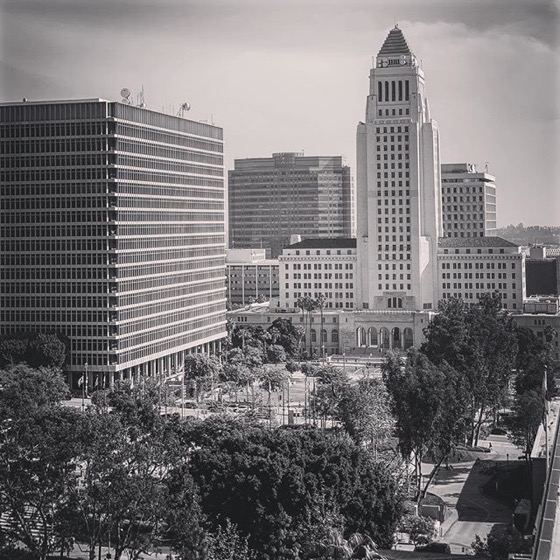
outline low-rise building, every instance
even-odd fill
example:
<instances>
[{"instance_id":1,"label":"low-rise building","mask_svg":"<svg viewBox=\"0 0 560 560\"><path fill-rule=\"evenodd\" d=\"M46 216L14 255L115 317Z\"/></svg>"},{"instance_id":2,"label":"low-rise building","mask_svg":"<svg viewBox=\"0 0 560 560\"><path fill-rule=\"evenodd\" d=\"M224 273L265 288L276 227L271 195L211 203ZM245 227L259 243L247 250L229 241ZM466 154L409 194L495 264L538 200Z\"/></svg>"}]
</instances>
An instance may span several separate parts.
<instances>
[{"instance_id":1,"label":"low-rise building","mask_svg":"<svg viewBox=\"0 0 560 560\"><path fill-rule=\"evenodd\" d=\"M245 305L261 300L277 300L279 293L279 262L274 259L265 259L265 249L228 249L226 253L226 292L228 303L232 305Z\"/></svg>"}]
</instances>

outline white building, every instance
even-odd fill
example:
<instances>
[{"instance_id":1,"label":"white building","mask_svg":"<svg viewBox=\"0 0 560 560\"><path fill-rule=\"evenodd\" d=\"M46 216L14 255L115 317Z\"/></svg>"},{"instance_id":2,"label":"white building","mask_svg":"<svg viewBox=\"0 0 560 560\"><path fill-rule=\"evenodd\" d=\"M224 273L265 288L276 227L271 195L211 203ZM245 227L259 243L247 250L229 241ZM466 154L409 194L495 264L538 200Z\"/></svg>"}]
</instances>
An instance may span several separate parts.
<instances>
[{"instance_id":1,"label":"white building","mask_svg":"<svg viewBox=\"0 0 560 560\"><path fill-rule=\"evenodd\" d=\"M496 194L495 177L486 172L478 172L475 165L471 163L460 163L456 164L442 164L441 172L442 188L442 214L443 236L448 237L483 237L495 235L496 225Z\"/></svg>"},{"instance_id":2,"label":"white building","mask_svg":"<svg viewBox=\"0 0 560 560\"><path fill-rule=\"evenodd\" d=\"M431 119L424 88L424 75L399 28L395 27L390 32L376 58L375 67L370 70L370 83L366 106L366 121L359 123L357 133L357 247L360 275L358 279L357 307L364 309L382 310L394 308L410 310L435 309L437 302L436 273L437 242L442 233L440 218L440 173L439 136L436 123Z\"/></svg>"},{"instance_id":3,"label":"white building","mask_svg":"<svg viewBox=\"0 0 560 560\"><path fill-rule=\"evenodd\" d=\"M317 298L321 293L326 299L324 309L350 309L354 307L357 261L355 239L338 238L334 239L308 239L291 245L283 250L278 259L279 263L280 291L279 308L296 308L298 298L308 297Z\"/></svg>"},{"instance_id":4,"label":"white building","mask_svg":"<svg viewBox=\"0 0 560 560\"><path fill-rule=\"evenodd\" d=\"M525 257L520 247L499 237L458 238L452 237L440 238L438 254L438 299L460 298L469 303L476 304L483 293L494 293L501 299L503 308L515 312L521 312L523 308L523 300L525 293Z\"/></svg>"}]
</instances>

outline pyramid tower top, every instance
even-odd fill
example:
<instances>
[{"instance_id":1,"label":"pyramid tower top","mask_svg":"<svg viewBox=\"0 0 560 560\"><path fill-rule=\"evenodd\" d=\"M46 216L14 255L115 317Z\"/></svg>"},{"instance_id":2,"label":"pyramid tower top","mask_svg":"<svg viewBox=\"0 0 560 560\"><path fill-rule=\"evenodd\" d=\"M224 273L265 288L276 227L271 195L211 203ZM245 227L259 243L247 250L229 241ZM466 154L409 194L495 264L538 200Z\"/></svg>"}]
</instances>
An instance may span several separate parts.
<instances>
[{"instance_id":1,"label":"pyramid tower top","mask_svg":"<svg viewBox=\"0 0 560 560\"><path fill-rule=\"evenodd\" d=\"M401 29L396 25L390 31L378 54L378 57L393 57L401 55L413 55Z\"/></svg>"}]
</instances>

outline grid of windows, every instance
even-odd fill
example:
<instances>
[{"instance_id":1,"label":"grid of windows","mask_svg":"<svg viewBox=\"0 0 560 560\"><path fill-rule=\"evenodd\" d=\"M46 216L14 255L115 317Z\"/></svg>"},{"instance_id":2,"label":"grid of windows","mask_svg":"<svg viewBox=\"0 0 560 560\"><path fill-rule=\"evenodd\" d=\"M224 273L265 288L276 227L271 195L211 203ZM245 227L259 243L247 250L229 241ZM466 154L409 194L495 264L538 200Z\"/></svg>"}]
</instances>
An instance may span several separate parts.
<instances>
[{"instance_id":1,"label":"grid of windows","mask_svg":"<svg viewBox=\"0 0 560 560\"><path fill-rule=\"evenodd\" d=\"M228 194L229 198L229 229L230 243L236 248L265 248L270 250L270 256L275 259L289 243L291 234L297 233L304 239L319 238L350 237L353 232L352 218L353 192L349 167L343 164L343 157L316 157L295 153L278 153L269 158L253 158L235 161L235 169L229 172Z\"/></svg>"},{"instance_id":2,"label":"grid of windows","mask_svg":"<svg viewBox=\"0 0 560 560\"><path fill-rule=\"evenodd\" d=\"M379 289L385 291L406 291L411 289L411 209L410 186L410 136L409 125L397 125L393 126L376 126L376 160L377 178L376 182L377 218L377 248L378 260L384 261L377 266L384 273L378 272Z\"/></svg>"},{"instance_id":3,"label":"grid of windows","mask_svg":"<svg viewBox=\"0 0 560 560\"><path fill-rule=\"evenodd\" d=\"M87 362L93 371L120 371L130 366L221 338L225 333L223 141L220 128L127 105L97 100L75 102L0 104L0 137L1 237L0 316L2 333L39 329L63 331L71 340L71 370L78 371Z\"/></svg>"},{"instance_id":4,"label":"grid of windows","mask_svg":"<svg viewBox=\"0 0 560 560\"><path fill-rule=\"evenodd\" d=\"M474 164L442 164L442 215L443 233L445 237L485 237L492 234L496 228L496 188L494 182L494 177L486 173L477 173Z\"/></svg>"}]
</instances>

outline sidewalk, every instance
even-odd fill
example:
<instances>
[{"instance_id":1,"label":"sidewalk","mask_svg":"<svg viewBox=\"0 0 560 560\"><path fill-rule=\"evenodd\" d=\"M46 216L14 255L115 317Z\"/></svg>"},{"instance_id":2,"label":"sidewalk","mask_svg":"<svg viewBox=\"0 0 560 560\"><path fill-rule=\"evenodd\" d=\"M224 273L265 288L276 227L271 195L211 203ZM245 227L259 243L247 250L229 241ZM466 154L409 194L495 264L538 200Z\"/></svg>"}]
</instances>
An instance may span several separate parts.
<instances>
[{"instance_id":1,"label":"sidewalk","mask_svg":"<svg viewBox=\"0 0 560 560\"><path fill-rule=\"evenodd\" d=\"M485 496L481 489L492 477L491 468L498 464L514 466L521 452L502 436L490 436L488 440L478 442L481 447L492 445L492 453L480 453L478 460L450 465L449 469L441 467L428 491L440 497L452 512L442 525L442 536L440 540L449 544L454 554L470 553L472 544L477 534L484 539L496 524L508 524L511 520L513 511L508 505ZM426 464L422 468L424 476L429 474L434 465Z\"/></svg>"}]
</instances>

